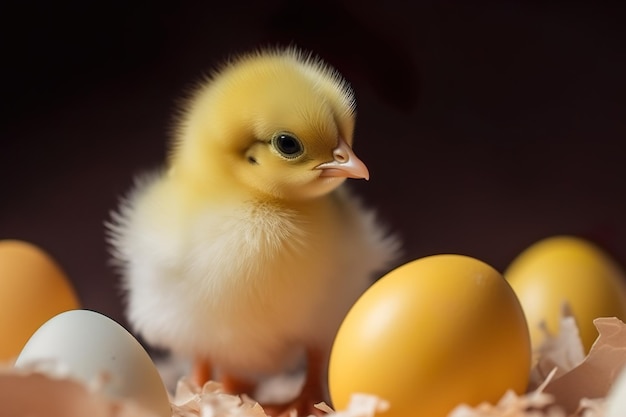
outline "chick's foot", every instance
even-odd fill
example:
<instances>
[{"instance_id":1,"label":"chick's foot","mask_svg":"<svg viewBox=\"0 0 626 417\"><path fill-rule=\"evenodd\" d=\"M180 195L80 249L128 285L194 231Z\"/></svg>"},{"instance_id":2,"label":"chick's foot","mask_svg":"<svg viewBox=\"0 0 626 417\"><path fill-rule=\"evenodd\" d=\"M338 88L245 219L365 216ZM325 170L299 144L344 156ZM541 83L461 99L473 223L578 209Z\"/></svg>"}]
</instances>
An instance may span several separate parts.
<instances>
[{"instance_id":1,"label":"chick's foot","mask_svg":"<svg viewBox=\"0 0 626 417\"><path fill-rule=\"evenodd\" d=\"M265 413L273 417L291 417L294 409L298 417L311 416L322 416L327 414L314 406L323 400L324 394L323 386L321 382L321 378L324 360L323 354L315 349L311 349L307 351L307 361L308 365L307 376L304 384L299 395L293 400L284 404L277 405L273 404L262 405Z\"/></svg>"},{"instance_id":2,"label":"chick's foot","mask_svg":"<svg viewBox=\"0 0 626 417\"><path fill-rule=\"evenodd\" d=\"M297 399L285 404L270 404L262 405L263 410L268 416L275 417L290 417L294 416L303 417L312 416L320 417L326 415L325 412L315 407L318 402L306 395L300 395ZM293 414L294 410L296 414Z\"/></svg>"}]
</instances>

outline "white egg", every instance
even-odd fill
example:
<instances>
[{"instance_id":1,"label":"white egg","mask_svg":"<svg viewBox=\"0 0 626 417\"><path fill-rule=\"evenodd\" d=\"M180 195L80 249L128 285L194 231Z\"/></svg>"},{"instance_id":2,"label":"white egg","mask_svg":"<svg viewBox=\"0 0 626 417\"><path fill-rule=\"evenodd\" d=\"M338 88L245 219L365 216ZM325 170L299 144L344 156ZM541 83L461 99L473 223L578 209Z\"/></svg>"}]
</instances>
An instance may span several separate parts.
<instances>
[{"instance_id":1,"label":"white egg","mask_svg":"<svg viewBox=\"0 0 626 417\"><path fill-rule=\"evenodd\" d=\"M129 332L116 322L102 314L86 310L72 310L57 315L46 322L34 333L22 350L15 363L15 367L22 367L39 362L52 360L67 368L69 375L91 384L103 375L108 379L102 388L104 393L116 398L130 399L160 416L168 417L172 415L168 394L157 370L149 355L141 345Z\"/></svg>"},{"instance_id":2,"label":"white egg","mask_svg":"<svg viewBox=\"0 0 626 417\"><path fill-rule=\"evenodd\" d=\"M626 416L626 366L617 378L606 398L606 406L605 417L622 417Z\"/></svg>"}]
</instances>

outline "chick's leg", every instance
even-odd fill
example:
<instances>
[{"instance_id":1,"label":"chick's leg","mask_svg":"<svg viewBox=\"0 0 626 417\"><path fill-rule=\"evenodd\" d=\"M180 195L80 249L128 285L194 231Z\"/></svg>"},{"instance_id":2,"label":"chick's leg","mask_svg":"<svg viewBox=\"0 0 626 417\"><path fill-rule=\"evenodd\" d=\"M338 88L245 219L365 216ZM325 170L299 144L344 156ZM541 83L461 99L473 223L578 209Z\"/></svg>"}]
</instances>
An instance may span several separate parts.
<instances>
[{"instance_id":1,"label":"chick's leg","mask_svg":"<svg viewBox=\"0 0 626 417\"><path fill-rule=\"evenodd\" d=\"M222 385L224 392L226 393L235 395L244 394L251 396L254 394L256 388L256 384L236 377L227 373L221 375L220 381Z\"/></svg>"},{"instance_id":2,"label":"chick's leg","mask_svg":"<svg viewBox=\"0 0 626 417\"><path fill-rule=\"evenodd\" d=\"M257 385L255 384L236 377L228 373L222 373L218 381L222 384L222 388L225 393L236 395L240 394L244 394L252 395ZM203 387L208 381L212 380L213 376L213 367L209 359L199 358L194 361L192 372L192 379L199 387Z\"/></svg>"},{"instance_id":3,"label":"chick's leg","mask_svg":"<svg viewBox=\"0 0 626 417\"><path fill-rule=\"evenodd\" d=\"M324 392L322 380L324 361L324 357L322 353L316 350L309 350L307 353L307 372L305 381L300 393L294 400L285 404L275 405L263 405L264 410L268 415L276 417L285 417L290 416L291 410L296 410L298 416L306 416L310 415L321 416L327 414L313 406L324 400Z\"/></svg>"},{"instance_id":4,"label":"chick's leg","mask_svg":"<svg viewBox=\"0 0 626 417\"><path fill-rule=\"evenodd\" d=\"M199 387L203 387L205 383L212 379L213 371L211 361L205 358L197 358L192 365L192 369L191 378Z\"/></svg>"}]
</instances>

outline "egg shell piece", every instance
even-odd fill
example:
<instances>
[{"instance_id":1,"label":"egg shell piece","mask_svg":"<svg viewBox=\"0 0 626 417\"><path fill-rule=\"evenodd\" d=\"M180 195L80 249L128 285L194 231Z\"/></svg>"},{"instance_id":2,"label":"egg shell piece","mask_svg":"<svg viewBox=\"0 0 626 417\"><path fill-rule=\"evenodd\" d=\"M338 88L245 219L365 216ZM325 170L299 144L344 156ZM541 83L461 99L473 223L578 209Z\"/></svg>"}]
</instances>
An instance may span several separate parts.
<instances>
[{"instance_id":1,"label":"egg shell piece","mask_svg":"<svg viewBox=\"0 0 626 417\"><path fill-rule=\"evenodd\" d=\"M599 318L594 320L594 325L598 328L599 336L585 359L577 366L566 373L549 381L545 387L544 392L551 395L556 403L569 415L574 415L584 399L595 399L607 397L616 381L620 371L626 364L626 325L615 317L610 318Z\"/></svg>"},{"instance_id":2,"label":"egg shell piece","mask_svg":"<svg viewBox=\"0 0 626 417\"><path fill-rule=\"evenodd\" d=\"M606 399L606 408L604 417L622 417L626 416L626 367L623 367L616 381L612 387Z\"/></svg>"},{"instance_id":3,"label":"egg shell piece","mask_svg":"<svg viewBox=\"0 0 626 417\"><path fill-rule=\"evenodd\" d=\"M38 247L27 242L16 240L1 240L0 248L0 362L7 362L15 359L31 335L46 321L61 312L76 309L80 307L77 295L69 280L58 264L51 257Z\"/></svg>"},{"instance_id":4,"label":"egg shell piece","mask_svg":"<svg viewBox=\"0 0 626 417\"><path fill-rule=\"evenodd\" d=\"M565 302L575 318L585 350L587 353L599 335L592 321L601 317L616 317L622 320L626 319L626 276L618 264L596 245L584 239L572 236L554 236L540 241L530 246L514 259L504 273L517 295L524 309L529 326L533 348L537 349L545 340L545 333L541 329L541 321L545 322L548 331L554 335L558 332L562 308Z\"/></svg>"},{"instance_id":5,"label":"egg shell piece","mask_svg":"<svg viewBox=\"0 0 626 417\"><path fill-rule=\"evenodd\" d=\"M101 393L95 392L82 382L68 379L61 380L37 373L22 373L14 372L10 373L0 370L0 416L23 417L155 417L154 413L144 409L135 403L111 398Z\"/></svg>"},{"instance_id":6,"label":"egg shell piece","mask_svg":"<svg viewBox=\"0 0 626 417\"><path fill-rule=\"evenodd\" d=\"M27 342L15 363L15 367L26 367L42 361L54 361L66 368L70 376L88 383L96 381L104 376L106 382L102 388L104 393L116 398L124 398L136 401L141 406L163 417L171 417L171 408L167 391L157 370L149 355L137 340L117 322L99 313L87 310L74 310L59 314L42 325Z\"/></svg>"},{"instance_id":7,"label":"egg shell piece","mask_svg":"<svg viewBox=\"0 0 626 417\"><path fill-rule=\"evenodd\" d=\"M463 255L436 255L416 260L393 270L369 288L350 310L340 328L332 348L329 369L329 385L332 402L336 409L344 409L353 393L372 394L389 402L389 410L379 415L386 417L406 417L417 416L444 417L460 403L475 405L485 401L496 403L508 389L523 393L528 383L531 356L529 334L520 304L510 286L495 269L481 261Z\"/></svg>"}]
</instances>

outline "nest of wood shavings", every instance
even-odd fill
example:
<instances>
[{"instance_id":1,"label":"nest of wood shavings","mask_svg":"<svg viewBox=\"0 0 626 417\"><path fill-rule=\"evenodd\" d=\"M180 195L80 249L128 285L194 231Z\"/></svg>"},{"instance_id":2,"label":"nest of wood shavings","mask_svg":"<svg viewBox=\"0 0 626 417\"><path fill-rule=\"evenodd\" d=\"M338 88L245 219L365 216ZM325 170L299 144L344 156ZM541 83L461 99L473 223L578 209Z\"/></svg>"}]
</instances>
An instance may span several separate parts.
<instances>
[{"instance_id":1,"label":"nest of wood shavings","mask_svg":"<svg viewBox=\"0 0 626 417\"><path fill-rule=\"evenodd\" d=\"M201 388L184 377L179 382L172 400L173 417L267 417L261 406L255 401L245 395L232 395L223 393L220 384L215 382L209 382ZM388 408L388 404L374 396L361 394L355 394L346 410L337 413L324 403L315 405L318 409L327 413L329 417L373 417L379 411L384 411ZM296 412L292 411L290 417L297 417Z\"/></svg>"},{"instance_id":2,"label":"nest of wood shavings","mask_svg":"<svg viewBox=\"0 0 626 417\"><path fill-rule=\"evenodd\" d=\"M459 405L447 417L604 417L607 396L615 380L626 363L626 325L615 318L599 318L594 321L600 335L588 355L584 356L576 325L572 317L566 315L561 322L559 335L547 337L546 342L536 353L529 391L523 395L518 395L511 391L506 392L497 404L481 404L477 406ZM101 383L89 384L69 379L59 374L29 370L19 370L8 366L0 370L0 415L21 416L76 417L90 416L97 417L155 417L130 400L108 398L101 392ZM220 384L211 381L200 388L184 377L179 379L171 397L172 417L267 417L262 408L257 402L246 396L229 395L223 392ZM356 393L346 410L335 411L323 403L317 406L331 417L372 417L378 412L383 411L389 406L384 400L365 394Z\"/></svg>"},{"instance_id":3,"label":"nest of wood shavings","mask_svg":"<svg viewBox=\"0 0 626 417\"><path fill-rule=\"evenodd\" d=\"M535 354L535 364L531 372L530 391L520 396L508 391L497 404L481 404L475 407L460 405L451 412L448 417L604 417L607 396L613 384L626 364L626 324L615 318L599 318L593 321L600 335L585 358L578 333L578 329L572 316L567 315L561 320L559 334L554 336L548 334L546 341Z\"/></svg>"}]
</instances>

